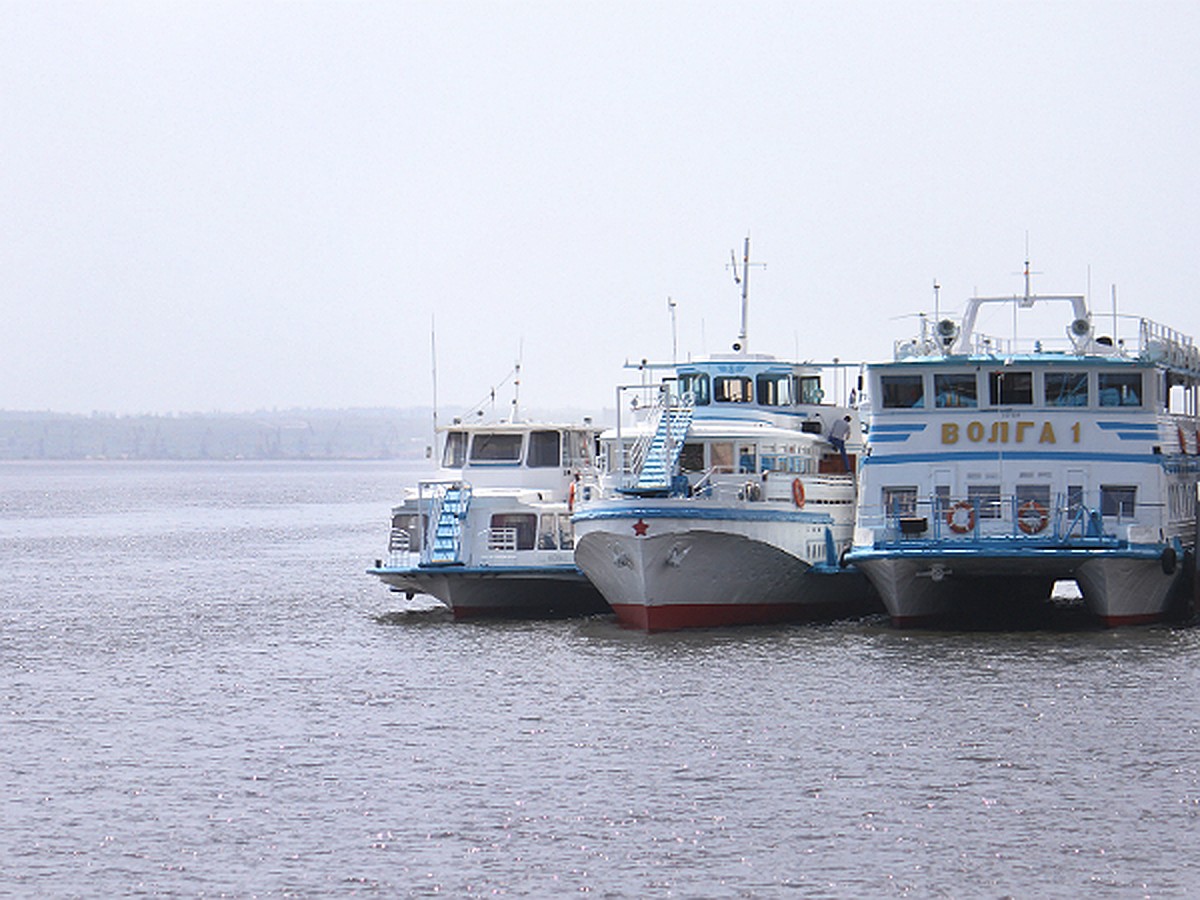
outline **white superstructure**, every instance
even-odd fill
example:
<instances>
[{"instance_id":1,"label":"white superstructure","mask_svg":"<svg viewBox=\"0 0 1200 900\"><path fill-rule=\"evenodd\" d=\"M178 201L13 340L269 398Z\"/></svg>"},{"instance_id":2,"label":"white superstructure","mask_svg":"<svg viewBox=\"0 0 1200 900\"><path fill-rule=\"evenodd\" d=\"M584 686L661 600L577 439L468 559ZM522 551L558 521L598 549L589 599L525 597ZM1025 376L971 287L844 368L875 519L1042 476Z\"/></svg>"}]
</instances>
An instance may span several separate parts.
<instances>
[{"instance_id":1,"label":"white superstructure","mask_svg":"<svg viewBox=\"0 0 1200 900\"><path fill-rule=\"evenodd\" d=\"M606 603L573 562L574 533L570 518L577 488L585 475L592 481L599 429L592 425L504 422L487 424L456 424L445 429L440 473L409 490L404 501L393 509L388 556L368 571L397 592L431 594L451 608L456 619L494 615L554 615L608 611Z\"/></svg>"},{"instance_id":2,"label":"white superstructure","mask_svg":"<svg viewBox=\"0 0 1200 900\"><path fill-rule=\"evenodd\" d=\"M931 622L971 610L1002 618L1046 601L1056 580L1076 580L1088 608L1106 625L1155 621L1167 611L1195 552L1197 475L1200 471L1200 421L1197 417L1200 354L1190 338L1145 319L1092 317L1082 296L1038 296L971 298L959 323L945 318L915 340L897 344L894 361L868 366L864 415L869 431L861 473L854 547L847 558L872 579L897 625ZM976 330L979 314L995 303L1012 309L1013 321L1032 308L1061 310L1060 335L1020 341L983 336ZM1125 324L1129 334L1097 334L1099 324Z\"/></svg>"}]
</instances>

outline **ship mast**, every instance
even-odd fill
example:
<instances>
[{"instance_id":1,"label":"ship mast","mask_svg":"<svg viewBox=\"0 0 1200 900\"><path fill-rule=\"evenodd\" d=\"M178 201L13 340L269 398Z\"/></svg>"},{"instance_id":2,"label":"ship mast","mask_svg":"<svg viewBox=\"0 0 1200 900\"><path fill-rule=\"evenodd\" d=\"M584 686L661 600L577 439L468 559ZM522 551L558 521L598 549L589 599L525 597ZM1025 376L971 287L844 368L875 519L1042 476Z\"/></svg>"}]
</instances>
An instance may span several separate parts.
<instances>
[{"instance_id":1,"label":"ship mast","mask_svg":"<svg viewBox=\"0 0 1200 900\"><path fill-rule=\"evenodd\" d=\"M735 283L741 284L741 318L740 329L737 340L733 348L737 352L744 354L748 352L748 305L749 269L752 264L765 267L765 263L751 263L749 259L750 253L750 239L747 234L744 244L744 250L740 273L735 253L731 249L731 267L733 271Z\"/></svg>"}]
</instances>

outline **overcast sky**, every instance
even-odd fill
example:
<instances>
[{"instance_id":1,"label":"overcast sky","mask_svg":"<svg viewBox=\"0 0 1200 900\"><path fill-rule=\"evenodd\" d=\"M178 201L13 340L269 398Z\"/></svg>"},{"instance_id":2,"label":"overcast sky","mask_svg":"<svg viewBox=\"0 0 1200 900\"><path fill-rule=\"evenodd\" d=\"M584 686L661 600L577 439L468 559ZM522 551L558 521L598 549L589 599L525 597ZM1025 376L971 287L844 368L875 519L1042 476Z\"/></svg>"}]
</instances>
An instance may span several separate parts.
<instances>
[{"instance_id":1,"label":"overcast sky","mask_svg":"<svg viewBox=\"0 0 1200 900\"><path fill-rule=\"evenodd\" d=\"M675 298L680 356L726 349L738 332L739 296L726 265L747 234L764 268L751 271L751 349L804 358L883 359L916 326L902 315L932 308L932 280L940 280L943 310L974 292L1017 293L1027 234L1040 291L1091 293L1103 313L1116 283L1122 308L1200 334L1200 64L1200 3L553 2L65 3L29 1L0 4L0 409L116 413L425 405L431 401L430 323L436 322L439 401L472 404L522 357L524 406L609 407L626 358L669 359L673 347L667 297Z\"/></svg>"}]
</instances>

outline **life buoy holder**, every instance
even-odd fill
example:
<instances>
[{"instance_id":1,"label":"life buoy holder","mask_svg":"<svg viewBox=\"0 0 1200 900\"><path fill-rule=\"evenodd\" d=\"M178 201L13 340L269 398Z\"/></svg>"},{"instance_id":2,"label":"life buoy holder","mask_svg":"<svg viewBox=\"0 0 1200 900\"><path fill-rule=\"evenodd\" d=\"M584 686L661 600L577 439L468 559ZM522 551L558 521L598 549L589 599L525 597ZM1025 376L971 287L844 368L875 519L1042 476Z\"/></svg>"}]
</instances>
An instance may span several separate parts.
<instances>
[{"instance_id":1,"label":"life buoy holder","mask_svg":"<svg viewBox=\"0 0 1200 900\"><path fill-rule=\"evenodd\" d=\"M576 484L573 480L569 485L567 503L568 501L568 512L573 514L576 496Z\"/></svg>"},{"instance_id":2,"label":"life buoy holder","mask_svg":"<svg viewBox=\"0 0 1200 900\"><path fill-rule=\"evenodd\" d=\"M964 534L973 530L975 526L976 516L974 507L969 501L959 501L950 507L946 515L946 521L951 530L959 534ZM965 512L965 517L959 514Z\"/></svg>"},{"instance_id":3,"label":"life buoy holder","mask_svg":"<svg viewBox=\"0 0 1200 900\"><path fill-rule=\"evenodd\" d=\"M1042 531L1047 527L1049 519L1047 509L1038 501L1031 499L1021 504L1018 510L1017 523L1022 532L1029 535L1036 534Z\"/></svg>"},{"instance_id":4,"label":"life buoy holder","mask_svg":"<svg viewBox=\"0 0 1200 900\"><path fill-rule=\"evenodd\" d=\"M806 502L805 491L803 483L798 477L792 481L792 498L797 508L803 508Z\"/></svg>"}]
</instances>

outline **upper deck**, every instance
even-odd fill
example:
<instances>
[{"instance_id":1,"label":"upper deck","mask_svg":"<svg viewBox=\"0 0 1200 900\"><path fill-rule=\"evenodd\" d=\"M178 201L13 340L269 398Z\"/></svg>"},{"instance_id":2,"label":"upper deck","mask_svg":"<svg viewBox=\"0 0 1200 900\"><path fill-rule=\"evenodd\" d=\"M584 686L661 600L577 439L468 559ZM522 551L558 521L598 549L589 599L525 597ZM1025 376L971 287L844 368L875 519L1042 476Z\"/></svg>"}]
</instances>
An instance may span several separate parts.
<instances>
[{"instance_id":1,"label":"upper deck","mask_svg":"<svg viewBox=\"0 0 1200 900\"><path fill-rule=\"evenodd\" d=\"M931 331L923 321L919 338L896 343L894 361L868 366L868 404L875 422L915 411L936 415L968 412L1014 418L1027 411L1100 415L1119 414L1126 419L1142 414L1172 414L1194 418L1197 412L1197 387L1200 383L1200 351L1190 337L1144 318L1113 318L1114 334L1098 335L1081 296L1027 296L1010 298L971 298L960 323L948 318L940 320ZM1002 339L982 334L975 330L979 312L986 303L1012 303L1015 311L1053 302L1069 303L1072 315L1061 338ZM1116 327L1133 324L1130 335L1116 334Z\"/></svg>"}]
</instances>

